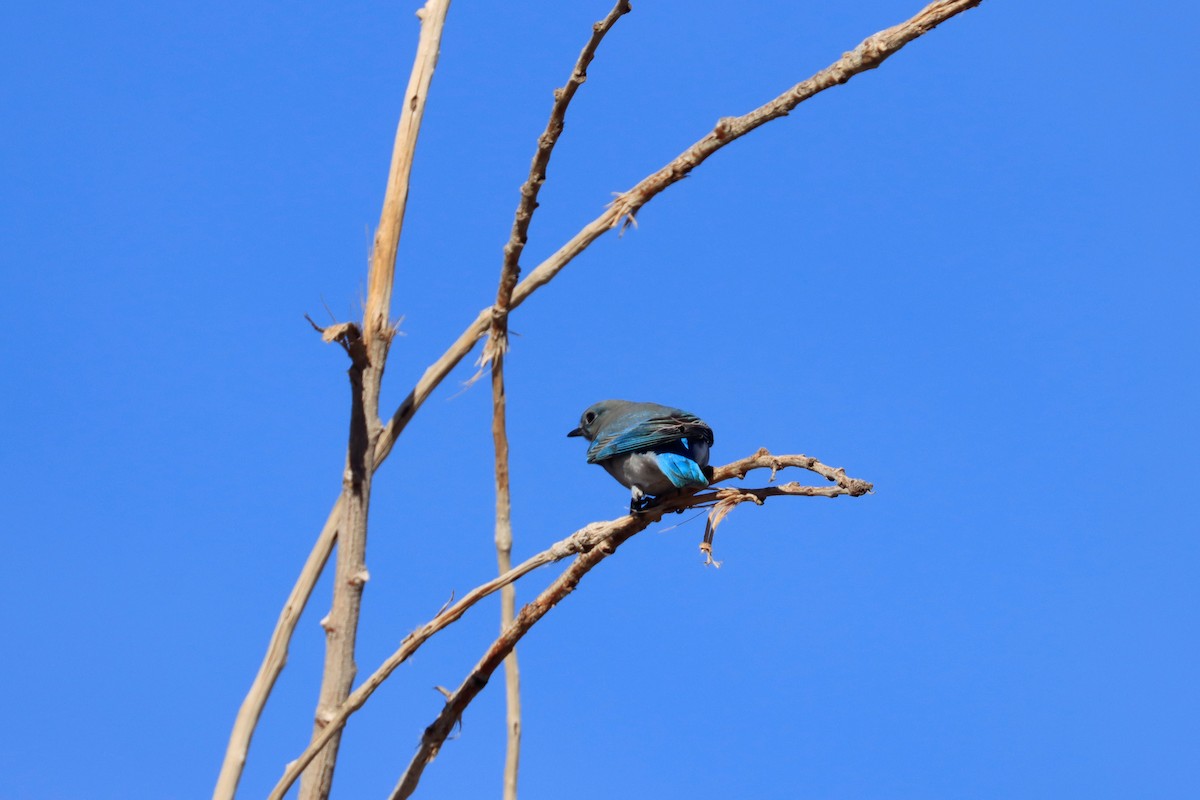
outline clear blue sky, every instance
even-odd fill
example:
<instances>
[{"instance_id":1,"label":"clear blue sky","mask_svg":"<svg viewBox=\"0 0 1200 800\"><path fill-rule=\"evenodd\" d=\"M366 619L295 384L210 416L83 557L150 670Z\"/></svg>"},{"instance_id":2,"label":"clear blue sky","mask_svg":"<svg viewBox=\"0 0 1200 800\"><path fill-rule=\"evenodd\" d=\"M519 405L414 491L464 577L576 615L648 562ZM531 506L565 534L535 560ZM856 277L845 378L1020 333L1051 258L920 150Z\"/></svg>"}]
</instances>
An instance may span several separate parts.
<instances>
[{"instance_id":1,"label":"clear blue sky","mask_svg":"<svg viewBox=\"0 0 1200 800\"><path fill-rule=\"evenodd\" d=\"M712 424L718 464L764 447L813 455L877 484L874 497L782 500L734 512L717 536L720 571L700 566L701 518L643 533L595 572L522 643L525 713L522 798L1104 798L1200 796L1195 457L1200 293L1196 7L1188 2L1154 6L986 1L885 63L732 145L642 211L638 230L601 240L516 313L508 378L518 559L592 521L621 515L628 495L564 436L590 402L615 396L684 406ZM6 619L0 793L6 800L196 798L210 794L230 726L284 598L340 486L348 406L344 353L319 342L302 315L359 315L367 254L416 35L412 3L45 3L13 5L0 29L4 414L0 418L6 543L0 598ZM385 378L388 409L494 295L502 245L549 103L606 2L453 5L418 154L392 313L405 318ZM919 8L921 1L641 3L611 33L574 105L532 228L526 266L537 263L623 191L705 133L719 117L748 111ZM463 365L420 412L377 478L359 665L364 675L445 602L494 574L488 389ZM496 632L494 601L424 648L349 725L335 787L337 797L382 797L442 702L432 685L456 686ZM317 683L328 581L311 603L250 755L242 796L260 798L307 739ZM491 685L425 776L423 798L497 797L503 755L503 692ZM518 586L523 601L557 574L546 568Z\"/></svg>"}]
</instances>

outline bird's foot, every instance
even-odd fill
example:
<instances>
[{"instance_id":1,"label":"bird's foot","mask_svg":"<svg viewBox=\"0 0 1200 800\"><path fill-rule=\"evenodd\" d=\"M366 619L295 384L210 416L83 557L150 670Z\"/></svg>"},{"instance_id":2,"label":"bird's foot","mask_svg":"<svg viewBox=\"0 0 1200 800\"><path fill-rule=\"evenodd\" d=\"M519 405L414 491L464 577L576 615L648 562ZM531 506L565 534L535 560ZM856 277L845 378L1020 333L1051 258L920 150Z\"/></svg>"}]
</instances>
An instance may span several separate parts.
<instances>
[{"instance_id":1,"label":"bird's foot","mask_svg":"<svg viewBox=\"0 0 1200 800\"><path fill-rule=\"evenodd\" d=\"M653 505L656 499L650 496L644 494L639 497L631 498L629 514L634 515L645 511Z\"/></svg>"}]
</instances>

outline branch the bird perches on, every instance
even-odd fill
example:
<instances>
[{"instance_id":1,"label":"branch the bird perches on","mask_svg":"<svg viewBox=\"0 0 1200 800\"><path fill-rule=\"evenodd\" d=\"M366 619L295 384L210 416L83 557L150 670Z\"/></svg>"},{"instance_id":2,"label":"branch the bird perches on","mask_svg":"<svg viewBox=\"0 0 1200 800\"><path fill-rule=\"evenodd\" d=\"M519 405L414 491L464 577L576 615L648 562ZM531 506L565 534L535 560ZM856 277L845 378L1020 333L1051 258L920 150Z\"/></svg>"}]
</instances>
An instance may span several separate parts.
<instances>
[{"instance_id":1,"label":"branch the bird perches on","mask_svg":"<svg viewBox=\"0 0 1200 800\"><path fill-rule=\"evenodd\" d=\"M806 455L774 455L764 448L746 457L714 469L710 488L693 493L665 497L642 512L607 521L593 522L499 576L478 586L404 638L398 649L331 714L324 730L288 767L268 798L280 800L303 770L395 669L411 657L428 639L463 616L473 605L542 566L575 556L573 563L534 600L526 604L485 653L484 657L451 695L437 719L425 730L416 754L391 795L393 799L407 797L416 786L423 768L434 759L459 717L515 645L540 618L575 589L583 575L614 552L621 544L673 512L710 506L723 517L733 505L748 501L760 505L771 496L857 497L873 492L873 483L848 476L844 469L831 467ZM753 470L770 469L770 483L780 469L801 468L823 476L831 485L809 486L795 482L756 488L714 485L735 478L741 479Z\"/></svg>"}]
</instances>

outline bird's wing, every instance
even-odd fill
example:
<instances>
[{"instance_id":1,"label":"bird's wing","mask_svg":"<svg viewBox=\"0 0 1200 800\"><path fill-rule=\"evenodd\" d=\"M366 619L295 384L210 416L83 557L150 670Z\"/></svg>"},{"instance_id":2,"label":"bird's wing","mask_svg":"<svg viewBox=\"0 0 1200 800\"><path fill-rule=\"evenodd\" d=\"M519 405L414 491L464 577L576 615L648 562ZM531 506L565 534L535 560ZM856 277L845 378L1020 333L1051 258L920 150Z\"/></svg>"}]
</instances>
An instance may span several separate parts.
<instances>
[{"instance_id":1,"label":"bird's wing","mask_svg":"<svg viewBox=\"0 0 1200 800\"><path fill-rule=\"evenodd\" d=\"M677 410L668 410L670 412L637 420L630 420L628 424L614 426L615 430L605 432L594 440L589 448L587 456L588 463L595 463L621 454L648 450L658 446L691 437L702 439L712 445L713 435L711 428L699 418L689 413Z\"/></svg>"}]
</instances>

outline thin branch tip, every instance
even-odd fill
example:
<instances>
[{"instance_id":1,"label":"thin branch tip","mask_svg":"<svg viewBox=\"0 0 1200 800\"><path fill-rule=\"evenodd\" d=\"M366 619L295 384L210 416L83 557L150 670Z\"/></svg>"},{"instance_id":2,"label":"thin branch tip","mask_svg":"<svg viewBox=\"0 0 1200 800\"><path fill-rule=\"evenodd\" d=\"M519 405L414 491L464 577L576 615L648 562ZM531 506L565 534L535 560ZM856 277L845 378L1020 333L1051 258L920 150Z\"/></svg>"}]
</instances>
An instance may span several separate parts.
<instances>
[{"instance_id":1,"label":"thin branch tip","mask_svg":"<svg viewBox=\"0 0 1200 800\"><path fill-rule=\"evenodd\" d=\"M705 541L700 544L699 549L705 556L704 566L712 566L718 570L722 565L722 562L717 560L713 557L713 550L711 542Z\"/></svg>"}]
</instances>

